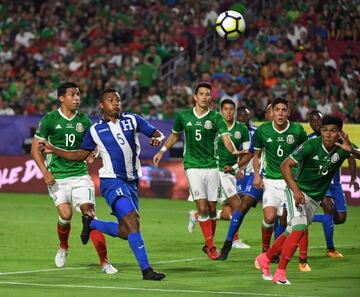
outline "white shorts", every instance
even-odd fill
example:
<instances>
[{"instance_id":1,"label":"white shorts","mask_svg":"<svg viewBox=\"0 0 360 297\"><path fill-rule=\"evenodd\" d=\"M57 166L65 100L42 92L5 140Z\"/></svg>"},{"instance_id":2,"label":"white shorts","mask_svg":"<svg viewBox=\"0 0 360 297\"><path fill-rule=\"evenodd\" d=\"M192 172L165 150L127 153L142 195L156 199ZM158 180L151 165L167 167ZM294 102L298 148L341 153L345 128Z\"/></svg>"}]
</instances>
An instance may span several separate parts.
<instances>
[{"instance_id":1,"label":"white shorts","mask_svg":"<svg viewBox=\"0 0 360 297\"><path fill-rule=\"evenodd\" d=\"M286 200L284 191L286 186L286 182L284 180L280 180L268 179L264 178L263 180L264 186L264 191L262 201L263 199L263 209L270 206L275 207L277 210L277 215L280 216L283 214L283 209L285 206L285 202Z\"/></svg>"},{"instance_id":2,"label":"white shorts","mask_svg":"<svg viewBox=\"0 0 360 297\"><path fill-rule=\"evenodd\" d=\"M187 181L188 181L190 195L188 200L191 201L202 199L206 199L214 202L218 201L219 196L220 186L219 172L217 168L210 169L187 169L186 172Z\"/></svg>"},{"instance_id":3,"label":"white shorts","mask_svg":"<svg viewBox=\"0 0 360 297\"><path fill-rule=\"evenodd\" d=\"M287 187L286 186L285 191L287 212L287 221L288 223L287 232L292 232L292 226L299 225L309 225L312 221L313 217L314 217L316 212L320 205L321 204L317 202L304 193L305 199L305 204L301 204L296 208L294 197L293 199L293 194L292 190Z\"/></svg>"},{"instance_id":4,"label":"white shorts","mask_svg":"<svg viewBox=\"0 0 360 297\"><path fill-rule=\"evenodd\" d=\"M226 173L219 171L220 181L221 191L220 196L220 200L222 203L227 199L237 194L236 181L236 180L235 176L228 173Z\"/></svg>"},{"instance_id":5,"label":"white shorts","mask_svg":"<svg viewBox=\"0 0 360 297\"><path fill-rule=\"evenodd\" d=\"M76 211L80 212L80 205L85 204L91 204L95 205L95 190L94 185L89 175L78 177L73 177L64 179L60 179L56 180L55 184L48 187L49 194L53 201L56 207L57 206L64 203L70 203L76 210Z\"/></svg>"}]
</instances>

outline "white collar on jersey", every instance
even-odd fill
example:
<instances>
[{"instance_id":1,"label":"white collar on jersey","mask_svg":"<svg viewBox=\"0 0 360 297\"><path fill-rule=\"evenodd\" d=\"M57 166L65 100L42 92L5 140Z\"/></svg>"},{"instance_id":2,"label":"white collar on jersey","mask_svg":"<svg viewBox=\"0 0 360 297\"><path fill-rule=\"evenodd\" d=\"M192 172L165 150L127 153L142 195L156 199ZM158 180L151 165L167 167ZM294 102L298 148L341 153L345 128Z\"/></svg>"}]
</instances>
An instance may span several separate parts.
<instances>
[{"instance_id":1,"label":"white collar on jersey","mask_svg":"<svg viewBox=\"0 0 360 297\"><path fill-rule=\"evenodd\" d=\"M65 119L69 121L70 121L75 118L76 114L77 116L78 111L76 110L74 114L71 118L69 118L65 115L62 113L60 108L58 108L58 111L61 116Z\"/></svg>"},{"instance_id":2,"label":"white collar on jersey","mask_svg":"<svg viewBox=\"0 0 360 297\"><path fill-rule=\"evenodd\" d=\"M280 134L284 133L288 128L289 128L290 124L289 120L287 120L287 125L285 129L281 131L277 130L275 126L274 121L272 121L272 126L275 131Z\"/></svg>"},{"instance_id":3,"label":"white collar on jersey","mask_svg":"<svg viewBox=\"0 0 360 297\"><path fill-rule=\"evenodd\" d=\"M195 110L195 106L193 109L193 111L194 115L199 119L200 119L206 116L207 114L208 116L208 112L209 113L211 109L209 108L207 112L201 116L198 116Z\"/></svg>"}]
</instances>

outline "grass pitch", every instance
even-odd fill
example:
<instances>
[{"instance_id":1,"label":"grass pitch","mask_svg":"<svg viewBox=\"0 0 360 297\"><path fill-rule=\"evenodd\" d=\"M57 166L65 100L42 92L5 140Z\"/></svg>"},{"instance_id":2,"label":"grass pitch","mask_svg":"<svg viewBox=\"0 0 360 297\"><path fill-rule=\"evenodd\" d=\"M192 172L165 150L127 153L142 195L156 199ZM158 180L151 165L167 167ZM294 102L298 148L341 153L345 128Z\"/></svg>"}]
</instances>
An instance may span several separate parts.
<instances>
[{"instance_id":1,"label":"grass pitch","mask_svg":"<svg viewBox=\"0 0 360 297\"><path fill-rule=\"evenodd\" d=\"M65 269L56 269L54 263L54 258L58 245L56 230L57 213L49 197L45 195L0 194L0 296L54 297L73 296L81 297L104 296L184 296L278 296L360 296L360 207L349 207L347 223L335 227L335 242L338 250L344 254L344 259L332 259L325 257L325 244L321 225L315 222L310 228L309 263L313 271L309 273L298 272L297 256L288 265L288 278L293 284L289 286L280 286L261 280L260 272L254 269L253 263L261 248L260 224L262 219L261 206L249 212L241 228L241 238L252 247L247 250L232 250L227 261L210 261L201 251L203 239L198 225L192 235L187 232L187 211L195 206L189 202L158 199L142 199L140 205L142 232L152 266L156 269L167 274L166 280L161 282L143 281L135 259L126 241L114 238L107 237L109 260L120 272L114 276L105 275L101 271L96 253L90 242L85 246L81 244L79 236L81 228L80 215L74 214L70 239L70 247ZM104 199L98 198L97 217L107 220L114 220ZM228 222L219 222L216 235L217 247L221 248L227 230Z\"/></svg>"}]
</instances>

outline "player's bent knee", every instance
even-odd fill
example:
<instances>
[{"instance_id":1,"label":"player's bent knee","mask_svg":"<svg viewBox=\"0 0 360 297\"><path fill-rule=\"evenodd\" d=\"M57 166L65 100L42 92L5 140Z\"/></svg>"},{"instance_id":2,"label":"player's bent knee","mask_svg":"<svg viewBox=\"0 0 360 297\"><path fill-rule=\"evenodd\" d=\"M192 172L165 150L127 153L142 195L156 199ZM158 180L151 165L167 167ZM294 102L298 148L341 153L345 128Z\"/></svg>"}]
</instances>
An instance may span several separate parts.
<instances>
[{"instance_id":1,"label":"player's bent knee","mask_svg":"<svg viewBox=\"0 0 360 297\"><path fill-rule=\"evenodd\" d=\"M336 215L334 217L334 223L337 224L344 224L346 221L347 216L346 212L338 212L340 213L336 213Z\"/></svg>"}]
</instances>

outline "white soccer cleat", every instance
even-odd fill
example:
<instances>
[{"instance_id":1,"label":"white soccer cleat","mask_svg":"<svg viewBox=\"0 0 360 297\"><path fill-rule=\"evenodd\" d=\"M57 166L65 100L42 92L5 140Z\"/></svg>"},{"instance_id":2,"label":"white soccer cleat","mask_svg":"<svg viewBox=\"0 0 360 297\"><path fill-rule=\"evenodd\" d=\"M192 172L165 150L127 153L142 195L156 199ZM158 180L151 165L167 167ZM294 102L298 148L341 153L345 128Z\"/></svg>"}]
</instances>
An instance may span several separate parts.
<instances>
[{"instance_id":1,"label":"white soccer cleat","mask_svg":"<svg viewBox=\"0 0 360 297\"><path fill-rule=\"evenodd\" d=\"M246 244L239 239L238 239L234 241L233 240L232 247L232 248L241 249L249 249L250 247L250 246Z\"/></svg>"},{"instance_id":2,"label":"white soccer cleat","mask_svg":"<svg viewBox=\"0 0 360 297\"><path fill-rule=\"evenodd\" d=\"M196 217L196 213L198 213L194 210L190 210L189 213L188 231L188 232L193 234L195 226L197 221Z\"/></svg>"},{"instance_id":3,"label":"white soccer cleat","mask_svg":"<svg viewBox=\"0 0 360 297\"><path fill-rule=\"evenodd\" d=\"M59 248L56 254L55 259L55 263L56 267L60 268L64 267L66 261L67 253L68 255L68 250L66 249Z\"/></svg>"},{"instance_id":4,"label":"white soccer cleat","mask_svg":"<svg viewBox=\"0 0 360 297\"><path fill-rule=\"evenodd\" d=\"M109 263L104 263L102 266L102 271L107 274L115 274L119 271Z\"/></svg>"}]
</instances>

